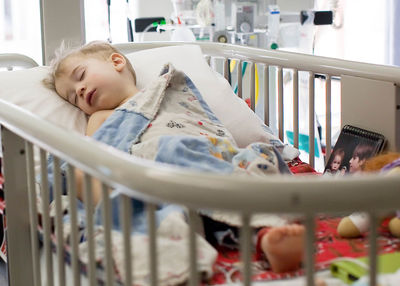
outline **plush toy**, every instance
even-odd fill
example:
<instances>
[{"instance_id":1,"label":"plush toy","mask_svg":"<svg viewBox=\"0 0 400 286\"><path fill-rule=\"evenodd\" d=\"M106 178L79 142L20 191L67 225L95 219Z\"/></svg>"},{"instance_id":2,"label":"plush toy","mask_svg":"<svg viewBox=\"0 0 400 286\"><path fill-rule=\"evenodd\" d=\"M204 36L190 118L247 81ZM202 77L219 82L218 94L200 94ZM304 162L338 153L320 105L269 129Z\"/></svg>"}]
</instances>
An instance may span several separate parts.
<instances>
[{"instance_id":1,"label":"plush toy","mask_svg":"<svg viewBox=\"0 0 400 286\"><path fill-rule=\"evenodd\" d=\"M363 172L375 172L379 171L383 173L390 174L394 173L400 176L400 153L390 152L385 154L379 155L369 159L366 161L363 167ZM338 234L343 237L348 238L358 237L367 231L369 226L369 220L368 216L364 213L354 213L349 216L342 218L337 228ZM400 211L396 211L396 216L391 219L388 226L390 232L393 236L400 237Z\"/></svg>"}]
</instances>

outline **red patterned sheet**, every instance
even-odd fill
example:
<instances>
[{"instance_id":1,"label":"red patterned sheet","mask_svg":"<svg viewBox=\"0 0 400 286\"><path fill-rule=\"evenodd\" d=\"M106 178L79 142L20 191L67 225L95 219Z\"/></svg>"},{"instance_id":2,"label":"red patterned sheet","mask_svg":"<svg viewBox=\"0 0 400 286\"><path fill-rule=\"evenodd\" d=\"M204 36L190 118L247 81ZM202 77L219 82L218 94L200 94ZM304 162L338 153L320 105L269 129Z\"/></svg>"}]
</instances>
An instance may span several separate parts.
<instances>
[{"instance_id":1,"label":"red patterned sheet","mask_svg":"<svg viewBox=\"0 0 400 286\"><path fill-rule=\"evenodd\" d=\"M6 234L7 226L6 228L5 209L5 203L2 189L0 189L0 258L4 260L6 263L7 259L6 240Z\"/></svg>"},{"instance_id":2,"label":"red patterned sheet","mask_svg":"<svg viewBox=\"0 0 400 286\"><path fill-rule=\"evenodd\" d=\"M316 249L315 258L315 270L321 270L328 269L330 265L331 260L342 257L351 257L356 258L368 255L368 236L354 239L349 239L341 238L337 233L336 229L341 217L321 215L316 218L316 230L315 245ZM220 284L229 283L241 280L239 251L217 247L219 253L215 267L215 271L213 276L207 284L213 285ZM293 272L283 273L275 273L268 269L268 262L257 260L254 254L252 267L253 275L253 281L265 281L292 278L304 275L304 268ZM396 251L400 251L400 239L390 235L387 227L389 219L384 220L379 229L378 246L382 254ZM297 158L288 164L291 171L296 175L321 175L309 165Z\"/></svg>"},{"instance_id":3,"label":"red patterned sheet","mask_svg":"<svg viewBox=\"0 0 400 286\"><path fill-rule=\"evenodd\" d=\"M315 269L320 270L328 269L332 259L343 257L360 257L368 255L368 237L364 237L355 239L345 239L340 237L337 233L336 229L341 217L336 217L320 215L316 220L316 227L315 248L316 246L315 260L316 264ZM241 275L239 270L240 260L238 251L219 248L219 255L215 267L215 273L208 283L212 285L234 282L241 279ZM253 280L258 281L275 280L279 279L294 278L305 274L303 269L292 272L278 274L268 270L268 264L264 261L257 261L254 255L253 260ZM389 219L385 219L381 225L379 230L378 245L381 253L388 253L396 251L400 251L400 239L390 235L387 226Z\"/></svg>"}]
</instances>

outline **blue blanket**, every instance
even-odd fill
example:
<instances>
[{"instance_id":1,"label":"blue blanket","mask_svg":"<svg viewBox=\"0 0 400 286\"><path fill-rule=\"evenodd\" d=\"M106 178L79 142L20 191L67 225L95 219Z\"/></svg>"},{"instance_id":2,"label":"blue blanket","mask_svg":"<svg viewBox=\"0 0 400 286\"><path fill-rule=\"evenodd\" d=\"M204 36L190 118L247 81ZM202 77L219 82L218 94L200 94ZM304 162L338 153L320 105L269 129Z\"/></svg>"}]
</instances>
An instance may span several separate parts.
<instances>
[{"instance_id":1,"label":"blue blanket","mask_svg":"<svg viewBox=\"0 0 400 286\"><path fill-rule=\"evenodd\" d=\"M190 79L183 73L174 69L173 65L166 65L157 80L134 96L123 105L115 110L112 114L94 134L93 138L123 151L129 154L166 164L188 168L200 171L240 175L255 175L262 176L279 173L290 173L278 150L272 145L263 143L254 143L244 149L239 149L230 133L214 115ZM143 203L132 198L134 213L134 230L145 231ZM172 210L178 210L173 206L160 206L157 216L159 222ZM116 211L120 208L116 190L113 195L113 206ZM114 226L119 229L117 212L114 217Z\"/></svg>"},{"instance_id":2,"label":"blue blanket","mask_svg":"<svg viewBox=\"0 0 400 286\"><path fill-rule=\"evenodd\" d=\"M262 176L279 173L286 174L290 172L277 148L273 144L259 143L254 143L243 149L238 148L230 132L223 126L210 109L193 83L184 73L176 70L169 64L164 67L159 77L150 85L134 96L123 105L116 109L95 133L93 138L127 153L127 156L137 156L165 164L184 167L199 171L232 174L246 176ZM133 215L133 230L144 233L146 229L144 206L142 201L132 199ZM120 229L118 212L120 208L119 191L115 189L111 195L113 210L113 221L115 229ZM172 211L181 211L180 207L169 205L161 205L156 214L158 224ZM96 222L101 224L101 209L97 208ZM52 182L52 167L49 163L49 182Z\"/></svg>"}]
</instances>

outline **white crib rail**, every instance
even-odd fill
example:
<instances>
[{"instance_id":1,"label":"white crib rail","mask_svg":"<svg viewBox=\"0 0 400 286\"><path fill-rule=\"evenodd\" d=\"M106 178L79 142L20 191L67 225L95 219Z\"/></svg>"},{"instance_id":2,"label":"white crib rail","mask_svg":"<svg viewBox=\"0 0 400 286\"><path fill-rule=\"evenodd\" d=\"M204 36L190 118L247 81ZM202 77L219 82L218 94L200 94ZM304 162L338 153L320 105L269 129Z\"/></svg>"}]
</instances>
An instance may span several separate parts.
<instances>
[{"instance_id":1,"label":"white crib rail","mask_svg":"<svg viewBox=\"0 0 400 286\"><path fill-rule=\"evenodd\" d=\"M24 68L24 69L38 66L38 64L31 58L27 56L21 54L15 53L10 53L6 54L0 54L0 67L8 70L12 70L16 68Z\"/></svg>"},{"instance_id":2,"label":"white crib rail","mask_svg":"<svg viewBox=\"0 0 400 286\"><path fill-rule=\"evenodd\" d=\"M397 208L397 203L394 198L400 197L397 189L400 178L395 176L385 177L377 175L362 175L343 178L319 177L305 177L273 175L260 178L233 177L219 174L200 173L158 164L135 157L127 158L124 153L75 132L66 132L57 126L45 121L25 110L0 99L0 122L8 129L43 149L70 163L95 177L101 178L104 182L114 187L119 185L123 187L126 194L136 196L154 202L166 201L186 205L196 209L208 207L233 211L237 210L248 213L264 212L267 208L269 212L305 212L309 210L316 212L324 212L351 211L356 204L361 209L368 209L373 201L376 209ZM383 192L394 199L390 201L381 201L382 193L374 192L383 183L388 187ZM228 194L233 200L225 199ZM360 187L354 190L354 183ZM320 196L322 188L325 196ZM207 195L213 196L211 201ZM372 191L367 197L368 190ZM360 197L366 198L360 201ZM249 204L243 204L244 200ZM101 153L105 155L96 156ZM241 191L246 188L246 192Z\"/></svg>"},{"instance_id":3,"label":"white crib rail","mask_svg":"<svg viewBox=\"0 0 400 286\"><path fill-rule=\"evenodd\" d=\"M208 55L236 59L240 59L244 61L267 63L267 64L307 71L314 71L315 73L339 75L348 75L377 80L388 81L393 83L400 84L400 70L396 67L392 66L378 65L353 61L310 55L284 51L268 50L237 45L199 42L194 45L199 45L204 53ZM144 43L120 43L114 44L118 49L125 53L154 48L178 45L189 45L193 43L177 42L148 42Z\"/></svg>"},{"instance_id":4,"label":"white crib rail","mask_svg":"<svg viewBox=\"0 0 400 286\"><path fill-rule=\"evenodd\" d=\"M32 194L30 204L27 192L27 181L18 177L27 173L32 174L31 144L68 162L70 170L76 167L83 170L88 175L103 180L103 199L106 218L109 211L109 201L106 188L121 187L127 196L142 199L150 205L148 213L150 218L154 216L153 203L168 202L186 206L193 212L203 208L228 210L240 213L244 223L241 247L244 253L242 259L245 263L243 284L250 285L251 270L248 262L250 245L248 222L252 214L260 212L283 213L304 213L307 230L307 256L305 260L308 285L313 285L313 242L314 228L313 217L318 213L352 212L355 208L368 212L373 219L382 211L398 209L400 178L374 175L363 175L345 178L315 177L272 176L264 178L238 178L225 175L197 173L176 168L163 166L136 158L127 158L124 153L74 133L67 133L59 128L32 115L26 111L0 100L0 122L3 128L4 166L8 228L9 276L11 285L40 285L41 278L37 268L37 247L35 218L29 218L28 210L35 214ZM284 130L282 99L283 91L282 69L293 69L294 121L294 145L298 143L298 71L309 72L310 97L309 128L313 135L314 121L314 74L322 74L326 76L327 109L329 104L331 77L340 77L348 80L379 81L378 86L394 87L391 116L393 123L386 134L393 146L399 146L398 133L394 127L399 124L398 109L398 87L400 76L399 68L379 66L283 52L276 52L237 46L211 43L200 43L205 54L223 58L223 74L227 79L228 59L237 59L239 68L244 61L250 63L250 96L254 111L254 64L264 64L264 85L269 85L269 66L278 66L279 122L279 132L282 139ZM150 238L151 268L153 272L150 284L157 285L157 272L154 221L150 219ZM80 285L80 276L77 245L77 233L73 231L71 244L72 252L73 285ZM140 44L116 45L124 52L183 43L144 43ZM376 285L376 236L372 235L370 239L371 285ZM196 268L195 241L192 236L190 244L191 285L197 285L198 278ZM126 250L130 249L129 238L129 207L122 207L121 214L125 236L124 245ZM72 222L76 211L74 189L71 183L75 181L70 171L68 181ZM110 246L106 255L106 285L113 285L113 277ZM47 282L53 286L52 260L47 254ZM88 272L89 284L95 285L95 270L91 265ZM57 279L60 285L65 285L64 266L59 264L61 274ZM130 269L130 252L125 250L125 268ZM242 77L238 76L238 96L242 95ZM269 122L268 106L269 102L265 100L265 122ZM111 245L111 234L106 231L105 240L107 245ZM330 132L330 113L328 108L327 117L327 132ZM195 223L193 218L189 221L193 237ZM127 271L125 281L132 281L132 273ZM109 230L110 220L104 219L105 227ZM30 195L34 191L30 174ZM313 163L313 153L311 149L309 163ZM51 246L46 242L45 248L48 254ZM376 222L371 226L376 229ZM22 262L26 267L20 268Z\"/></svg>"}]
</instances>

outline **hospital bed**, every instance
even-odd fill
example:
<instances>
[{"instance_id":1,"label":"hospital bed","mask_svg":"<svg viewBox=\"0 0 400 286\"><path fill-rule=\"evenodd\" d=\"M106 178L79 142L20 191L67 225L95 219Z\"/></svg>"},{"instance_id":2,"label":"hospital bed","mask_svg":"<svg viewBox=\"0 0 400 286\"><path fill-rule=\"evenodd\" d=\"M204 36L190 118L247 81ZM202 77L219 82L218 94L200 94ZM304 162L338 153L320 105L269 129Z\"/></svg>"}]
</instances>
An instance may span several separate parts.
<instances>
[{"instance_id":1,"label":"hospital bed","mask_svg":"<svg viewBox=\"0 0 400 286\"><path fill-rule=\"evenodd\" d=\"M258 213L300 215L306 227L306 253L301 283L314 286L316 217L320 214L347 214L356 210L367 212L371 219L370 234L364 242L368 247L371 285L376 285L378 248L378 215L398 209L400 177L375 174L343 177L301 176L239 177L204 173L172 168L135 158L128 158L121 152L83 136L85 117L76 110L65 107L68 103L56 102L54 110L45 110L53 95L41 98L40 80L48 73L46 67L37 67L31 59L18 55L1 55L2 66L9 70L16 66L24 69L1 73L2 85L0 104L0 118L3 154L2 162L4 171L7 227L7 257L10 285L79 285L84 281L91 285L118 285L147 284L151 285L180 283L184 281L197 286L204 273L208 274L208 284L215 270L197 250L203 246L195 234L202 232L197 210L203 209L227 211L238 215L240 223L240 261L236 265L239 275L236 281L223 281L248 285L253 284L252 243L251 218ZM169 61L182 70L192 79L201 92L206 92L209 84L214 90L213 98L204 97L211 108L232 133L239 145L245 146L249 141L258 140L268 141L272 135L260 127L253 111L257 109L256 101L263 103L263 111L257 114L267 126L276 121L276 138L287 142L287 122L289 117L294 147L298 148L300 139L299 127L305 119L308 132L309 147L305 161L315 168L316 152L315 136L316 132L315 103L317 99L316 82L322 79L325 105L323 130L325 137L326 153L330 154L333 145L331 101L333 85L340 84L340 127L349 124L381 133L388 139L387 150L400 150L400 97L399 92L400 68L376 65L279 51L272 51L226 44L206 43L191 44L158 42L115 44L131 60L138 75L138 85L144 84L160 70L160 61ZM159 277L168 261L162 260L157 244L155 214L156 205L162 202L174 203L188 208L187 222L189 226L184 255L180 255L185 270L179 279ZM77 225L78 221L73 172L76 167L85 172L85 193L90 192L92 175L103 182L103 207L104 224L100 231L94 227L93 209L85 204L85 229L70 227L69 239L64 238L66 230L63 214L68 213L71 226ZM136 280L137 263L132 260L131 248L136 249L130 234L129 197L137 198L146 202L149 232L146 240L143 261L148 262L147 277ZM124 195L121 202L122 233L118 238L118 246L110 225L110 201L107 190L111 188L119 188ZM54 174L59 174L61 160L68 163L67 181L68 194L61 193L61 175L54 176L54 203L50 207L47 174L49 153L53 155ZM308 105L306 118L300 116L301 94L305 88ZM226 85L228 81L237 86L237 97ZM59 119L66 123L60 128L58 113L65 113L68 117ZM189 53L201 48L201 59ZM27 98L15 99L13 95L21 92ZM289 110L285 104L287 98L291 98L292 105ZM285 83L285 74L290 74L290 84ZM84 233L86 247L82 248L82 232ZM245 62L248 67L246 73L241 74ZM241 101L249 97L250 107ZM229 94L232 98L216 99ZM103 246L99 255L99 240ZM239 72L234 73L233 62Z\"/></svg>"}]
</instances>

